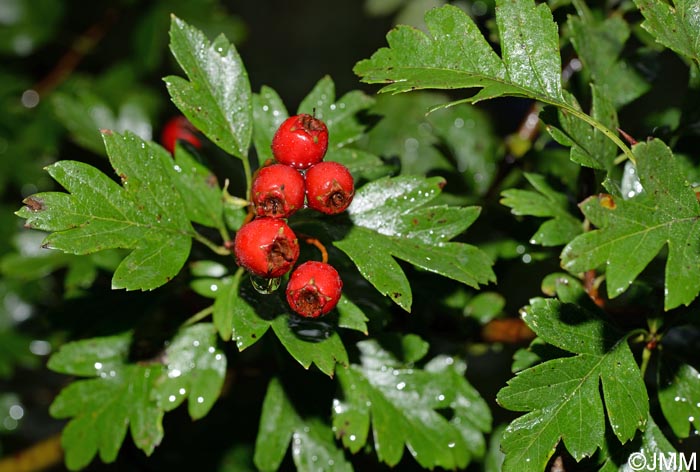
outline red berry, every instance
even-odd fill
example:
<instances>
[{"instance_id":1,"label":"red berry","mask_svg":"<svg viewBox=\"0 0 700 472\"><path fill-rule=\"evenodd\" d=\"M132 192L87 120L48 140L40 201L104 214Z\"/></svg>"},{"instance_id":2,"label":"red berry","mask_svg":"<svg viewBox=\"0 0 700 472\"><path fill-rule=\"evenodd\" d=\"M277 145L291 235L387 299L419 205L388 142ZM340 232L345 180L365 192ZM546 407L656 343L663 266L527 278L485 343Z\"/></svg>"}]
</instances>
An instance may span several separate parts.
<instances>
[{"instance_id":1,"label":"red berry","mask_svg":"<svg viewBox=\"0 0 700 472\"><path fill-rule=\"evenodd\" d=\"M305 186L303 176L294 168L280 164L273 164L260 169L252 183L251 192L252 201L255 207L256 215L278 218L286 218L304 206Z\"/></svg>"},{"instance_id":2,"label":"red berry","mask_svg":"<svg viewBox=\"0 0 700 472\"><path fill-rule=\"evenodd\" d=\"M189 143L196 148L201 148L201 142L195 133L196 133L196 129L185 116L176 116L168 120L163 129L161 136L161 144L173 155L178 139Z\"/></svg>"},{"instance_id":3,"label":"red berry","mask_svg":"<svg viewBox=\"0 0 700 472\"><path fill-rule=\"evenodd\" d=\"M321 161L326 153L328 142L328 131L324 122L308 114L299 114L286 119L277 130L272 141L272 151L277 162L299 169L305 169Z\"/></svg>"},{"instance_id":4,"label":"red berry","mask_svg":"<svg viewBox=\"0 0 700 472\"><path fill-rule=\"evenodd\" d=\"M238 264L259 277L274 278L279 277L287 273L296 262L299 255L299 247L296 235L283 220L265 217L255 219L242 226L236 235L234 243L234 252Z\"/></svg>"},{"instance_id":5,"label":"red berry","mask_svg":"<svg viewBox=\"0 0 700 472\"><path fill-rule=\"evenodd\" d=\"M334 162L321 162L308 169L305 176L307 203L309 207L316 210L329 215L337 214L345 210L350 204L354 195L354 181L352 176L348 170L344 165Z\"/></svg>"},{"instance_id":6,"label":"red berry","mask_svg":"<svg viewBox=\"0 0 700 472\"><path fill-rule=\"evenodd\" d=\"M336 269L329 264L315 261L308 261L297 267L291 274L286 290L286 298L291 309L303 317L315 318L325 314L332 310L337 304L341 295L343 283Z\"/></svg>"}]
</instances>

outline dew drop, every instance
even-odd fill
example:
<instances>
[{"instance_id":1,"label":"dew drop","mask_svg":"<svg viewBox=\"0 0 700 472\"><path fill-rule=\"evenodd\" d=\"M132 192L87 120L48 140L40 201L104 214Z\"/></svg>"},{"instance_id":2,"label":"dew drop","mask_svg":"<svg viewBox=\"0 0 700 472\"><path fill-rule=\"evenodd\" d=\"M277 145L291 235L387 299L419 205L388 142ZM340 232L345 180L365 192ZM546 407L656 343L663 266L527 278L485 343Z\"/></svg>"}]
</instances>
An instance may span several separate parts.
<instances>
[{"instance_id":1,"label":"dew drop","mask_svg":"<svg viewBox=\"0 0 700 472\"><path fill-rule=\"evenodd\" d=\"M195 347L199 347L200 343L198 340L194 340L196 341L193 341L192 345Z\"/></svg>"},{"instance_id":2,"label":"dew drop","mask_svg":"<svg viewBox=\"0 0 700 472\"><path fill-rule=\"evenodd\" d=\"M350 435L349 438L349 440L354 442L356 440L356 436L354 435Z\"/></svg>"},{"instance_id":3,"label":"dew drop","mask_svg":"<svg viewBox=\"0 0 700 472\"><path fill-rule=\"evenodd\" d=\"M447 445L449 449L450 447L450 449L455 447L456 443L455 442L451 442Z\"/></svg>"},{"instance_id":4,"label":"dew drop","mask_svg":"<svg viewBox=\"0 0 700 472\"><path fill-rule=\"evenodd\" d=\"M103 364L99 362L95 362L94 367L97 371L98 370L102 369L103 365Z\"/></svg>"},{"instance_id":5,"label":"dew drop","mask_svg":"<svg viewBox=\"0 0 700 472\"><path fill-rule=\"evenodd\" d=\"M176 400L176 396L174 395L170 395L168 398L170 402L175 402Z\"/></svg>"},{"instance_id":6,"label":"dew drop","mask_svg":"<svg viewBox=\"0 0 700 472\"><path fill-rule=\"evenodd\" d=\"M208 352L212 354L215 352L215 348L212 346L211 345L208 349Z\"/></svg>"},{"instance_id":7,"label":"dew drop","mask_svg":"<svg viewBox=\"0 0 700 472\"><path fill-rule=\"evenodd\" d=\"M174 165L173 169L177 172L180 173L182 172L182 168L178 165Z\"/></svg>"},{"instance_id":8,"label":"dew drop","mask_svg":"<svg viewBox=\"0 0 700 472\"><path fill-rule=\"evenodd\" d=\"M201 404L202 403L204 402L204 398L202 396L198 396L200 397L197 397L197 403Z\"/></svg>"},{"instance_id":9,"label":"dew drop","mask_svg":"<svg viewBox=\"0 0 700 472\"><path fill-rule=\"evenodd\" d=\"M179 369L173 368L174 369L170 369L168 373L168 378L176 378L180 376L181 375L181 371Z\"/></svg>"},{"instance_id":10,"label":"dew drop","mask_svg":"<svg viewBox=\"0 0 700 472\"><path fill-rule=\"evenodd\" d=\"M397 390L403 390L405 388L406 384L405 382L401 382L397 384L396 387Z\"/></svg>"},{"instance_id":11,"label":"dew drop","mask_svg":"<svg viewBox=\"0 0 700 472\"><path fill-rule=\"evenodd\" d=\"M269 294L274 292L280 287L281 283L281 278L264 278L251 275L250 277L252 285L256 291L262 294Z\"/></svg>"},{"instance_id":12,"label":"dew drop","mask_svg":"<svg viewBox=\"0 0 700 472\"><path fill-rule=\"evenodd\" d=\"M178 392L179 392L180 395L185 395L186 391L186 389L184 388L180 388Z\"/></svg>"}]
</instances>

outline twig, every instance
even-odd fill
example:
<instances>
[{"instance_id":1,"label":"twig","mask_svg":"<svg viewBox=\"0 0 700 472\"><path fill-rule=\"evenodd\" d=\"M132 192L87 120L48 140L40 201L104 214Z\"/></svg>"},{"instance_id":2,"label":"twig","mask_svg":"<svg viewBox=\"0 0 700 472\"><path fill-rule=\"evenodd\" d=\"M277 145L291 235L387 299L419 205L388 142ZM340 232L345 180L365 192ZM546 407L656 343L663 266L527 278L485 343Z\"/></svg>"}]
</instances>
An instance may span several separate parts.
<instances>
[{"instance_id":1,"label":"twig","mask_svg":"<svg viewBox=\"0 0 700 472\"><path fill-rule=\"evenodd\" d=\"M43 440L21 451L0 459L0 472L36 472L56 466L63 459L63 451L61 445L61 434L58 433Z\"/></svg>"},{"instance_id":2,"label":"twig","mask_svg":"<svg viewBox=\"0 0 700 472\"><path fill-rule=\"evenodd\" d=\"M118 11L114 8L109 8L105 12L102 18L96 23L92 25L79 37L74 41L71 47L58 61L52 70L42 79L32 87L40 96L49 93L67 78L76 68L82 61L96 46L115 22L118 16Z\"/></svg>"}]
</instances>

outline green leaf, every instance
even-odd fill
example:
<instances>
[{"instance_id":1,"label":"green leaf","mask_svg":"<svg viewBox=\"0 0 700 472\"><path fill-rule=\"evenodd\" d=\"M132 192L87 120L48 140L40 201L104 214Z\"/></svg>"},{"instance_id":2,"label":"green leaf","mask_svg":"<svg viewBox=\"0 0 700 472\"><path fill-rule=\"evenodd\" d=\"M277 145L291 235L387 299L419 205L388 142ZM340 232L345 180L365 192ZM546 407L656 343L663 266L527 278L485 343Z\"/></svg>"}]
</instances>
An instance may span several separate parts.
<instances>
[{"instance_id":1,"label":"green leaf","mask_svg":"<svg viewBox=\"0 0 700 472\"><path fill-rule=\"evenodd\" d=\"M259 165L263 165L268 159L272 159L271 143L275 133L284 120L288 117L288 113L282 100L274 89L266 86L262 86L259 94L254 94L252 99L254 127L253 128L253 141L257 154Z\"/></svg>"},{"instance_id":2,"label":"green leaf","mask_svg":"<svg viewBox=\"0 0 700 472\"><path fill-rule=\"evenodd\" d=\"M73 375L86 377L97 376L104 378L103 374L114 371L121 366L128 355L132 337L130 332L118 335L91 339L65 344L49 359L48 366L53 371L69 375Z\"/></svg>"},{"instance_id":3,"label":"green leaf","mask_svg":"<svg viewBox=\"0 0 700 472\"><path fill-rule=\"evenodd\" d=\"M697 33L700 29L700 12L697 7L695 0L673 0L672 5L667 2L659 0L634 0L645 19L642 25L658 42L700 65L700 37Z\"/></svg>"},{"instance_id":4,"label":"green leaf","mask_svg":"<svg viewBox=\"0 0 700 472\"><path fill-rule=\"evenodd\" d=\"M501 143L495 134L490 118L477 107L464 104L437 110L426 117L434 132L449 149L456 162L456 171L462 175L469 188L479 195L484 195L489 189L497 173L498 167L498 160L502 158Z\"/></svg>"},{"instance_id":5,"label":"green leaf","mask_svg":"<svg viewBox=\"0 0 700 472\"><path fill-rule=\"evenodd\" d=\"M678 460L677 465L681 465L682 456L676 456L677 452L650 415L647 420L647 426L643 433L637 436L634 441L619 448L612 448L608 453L605 449L601 450L606 458L598 472L613 472L633 470L632 465L638 470L643 470L651 467L660 470L686 470L688 469L673 468L665 469L661 461L666 460L671 461L674 457ZM685 460L691 460L691 456L687 455Z\"/></svg>"},{"instance_id":6,"label":"green leaf","mask_svg":"<svg viewBox=\"0 0 700 472\"><path fill-rule=\"evenodd\" d=\"M519 373L496 396L500 405L511 410L529 412L510 423L501 442L506 455L503 470L541 471L561 440L577 462L605 445L605 413L616 437L623 443L632 439L638 429L644 429L649 411L647 392L641 374L624 336L592 313L572 304L567 304L551 299L534 299L522 317L543 341L576 355L546 361Z\"/></svg>"},{"instance_id":7,"label":"green leaf","mask_svg":"<svg viewBox=\"0 0 700 472\"><path fill-rule=\"evenodd\" d=\"M159 377L165 371L161 365L130 365L125 363L131 338L129 334L115 336L71 343L64 346L50 359L49 367L57 371L74 375L99 377L94 379L75 381L61 391L50 407L50 414L56 418L72 418L64 429L61 442L66 454L66 464L71 471L86 467L99 451L102 462L114 462L129 427L134 443L149 456L163 438L162 418L164 413L151 398L152 392Z\"/></svg>"},{"instance_id":8,"label":"green leaf","mask_svg":"<svg viewBox=\"0 0 700 472\"><path fill-rule=\"evenodd\" d=\"M617 149L614 143L603 134L601 130L592 126L566 111L559 109L559 120L566 135L562 136L560 131L552 127L547 127L551 134L560 144L571 147L570 159L574 162L590 168L610 170L614 165L614 161L617 154ZM599 88L592 86L592 101L591 116L609 129L617 129L618 125L617 113L612 103L605 94L601 93ZM581 111L581 109L576 99L571 95L565 92L565 99L571 108Z\"/></svg>"},{"instance_id":9,"label":"green leaf","mask_svg":"<svg viewBox=\"0 0 700 472\"><path fill-rule=\"evenodd\" d=\"M187 218L183 201L171 182L172 161L168 153L157 145L144 142L129 132L123 136L107 131L104 138L110 160L123 185L119 185L92 166L74 161L61 161L48 167L49 174L70 193L52 192L40 193L25 199L26 206L16 213L27 220L27 226L51 232L44 241L43 246L75 254L88 254L106 249L121 248L133 250L116 269L112 282L113 288L150 290L165 284L180 271L189 254L193 230Z\"/></svg>"},{"instance_id":10,"label":"green leaf","mask_svg":"<svg viewBox=\"0 0 700 472\"><path fill-rule=\"evenodd\" d=\"M165 352L166 375L161 376L155 387L154 394L161 407L166 411L172 410L181 404L184 399L188 397L188 410L191 417L195 420L205 416L218 398L222 388L226 372L226 358L222 351L215 347L217 336L213 325L208 323L200 323L182 329L173 339Z\"/></svg>"},{"instance_id":11,"label":"green leaf","mask_svg":"<svg viewBox=\"0 0 700 472\"><path fill-rule=\"evenodd\" d=\"M675 435L679 438L688 438L692 429L696 430L700 429L700 373L690 365L683 363L676 362L665 356L660 358L659 367L659 387L658 396L660 405L664 415Z\"/></svg>"},{"instance_id":12,"label":"green leaf","mask_svg":"<svg viewBox=\"0 0 700 472\"><path fill-rule=\"evenodd\" d=\"M598 229L579 236L568 244L562 252L562 266L573 273L596 268L605 268L608 295L613 298L624 292L627 288L659 252L663 246L668 245L665 281L666 292L664 305L667 310L692 302L700 290L700 233L697 228L700 217L700 208L694 192L679 169L678 163L667 146L658 139L635 145L633 151L637 159L637 171L644 191L635 197L626 199L603 195L591 197L580 205L584 214Z\"/></svg>"},{"instance_id":13,"label":"green leaf","mask_svg":"<svg viewBox=\"0 0 700 472\"><path fill-rule=\"evenodd\" d=\"M444 181L438 177L426 179L406 176L394 178L385 178L369 183L358 190L348 211L355 225L335 245L349 256L357 266L361 274L381 293L388 296L405 310L410 311L413 296L406 276L393 257L403 260L423 269L440 274L474 287L495 279L488 256L477 248L467 244L448 241L465 230L478 216L480 209L475 207L463 208L441 206L433 207L421 207L438 195Z\"/></svg>"},{"instance_id":14,"label":"green leaf","mask_svg":"<svg viewBox=\"0 0 700 472\"><path fill-rule=\"evenodd\" d=\"M338 333L324 321L318 320L311 321L303 320L297 317L279 316L271 322L272 329L287 350L303 367L307 369L314 364L324 373L330 377L334 375L336 364L347 366L349 361L347 353ZM305 339L300 336L309 338Z\"/></svg>"},{"instance_id":15,"label":"green leaf","mask_svg":"<svg viewBox=\"0 0 700 472\"><path fill-rule=\"evenodd\" d=\"M58 118L69 131L73 140L85 148L99 155L105 155L105 147L100 133L100 129L108 129L119 132L132 131L145 140L149 140L153 137L151 132L152 126L147 111L138 96L127 97L121 104L116 114L107 103L94 93L86 90L79 90L76 95L60 92L51 97L53 108Z\"/></svg>"},{"instance_id":16,"label":"green leaf","mask_svg":"<svg viewBox=\"0 0 700 472\"><path fill-rule=\"evenodd\" d=\"M366 335L368 334L367 321L369 321L367 317L357 305L352 302L349 298L342 294L337 307L339 313L338 326L344 328L350 329L364 333Z\"/></svg>"},{"instance_id":17,"label":"green leaf","mask_svg":"<svg viewBox=\"0 0 700 472\"><path fill-rule=\"evenodd\" d=\"M363 134L365 127L358 120L355 115L359 112L368 108L374 103L374 99L359 90L350 91L336 101L335 84L329 76L325 76L320 80L299 105L297 113L313 114L317 118L324 121L328 129L329 139L328 149L342 148L358 140Z\"/></svg>"},{"instance_id":18,"label":"green leaf","mask_svg":"<svg viewBox=\"0 0 700 472\"><path fill-rule=\"evenodd\" d=\"M571 40L584 67L584 71L588 72L599 90L614 103L615 107L620 107L636 99L651 87L626 61L619 59L630 33L630 29L627 23L621 16L615 15L600 19L586 10L578 16L572 15L568 17L568 25L571 32ZM577 2L579 6L586 5L582 2Z\"/></svg>"},{"instance_id":19,"label":"green leaf","mask_svg":"<svg viewBox=\"0 0 700 472\"><path fill-rule=\"evenodd\" d=\"M464 364L450 357L442 356L432 359L423 370L401 362L374 339L358 343L362 363L337 372L342 390L342 398L334 399L333 422L336 435L351 452L356 453L363 447L368 439L370 423L373 431L374 447L380 461L393 466L400 462L405 445L419 464L426 468L443 467L447 469L463 468L475 457L480 457L485 449L483 433L490 431L491 417L486 403L464 378ZM451 410L450 421L441 415L438 411Z\"/></svg>"},{"instance_id":20,"label":"green leaf","mask_svg":"<svg viewBox=\"0 0 700 472\"><path fill-rule=\"evenodd\" d=\"M270 326L270 322L258 316L255 309L239 294L243 270L239 270L233 277L226 277L217 285L216 298L213 309L213 321L222 339L226 341L232 339L236 342L237 348L243 350L260 340Z\"/></svg>"},{"instance_id":21,"label":"green leaf","mask_svg":"<svg viewBox=\"0 0 700 472\"><path fill-rule=\"evenodd\" d=\"M421 176L438 169L450 169L451 165L449 161L437 147L440 141L426 115L426 111L435 103L444 104L448 103L447 97L441 94L426 92L418 92L413 94L395 95L379 95L376 102L370 110L372 114L381 115L381 120L366 133L367 150L375 154L383 156L399 156L401 163L400 170L402 174ZM440 116L444 116L443 112L448 110L440 110Z\"/></svg>"},{"instance_id":22,"label":"green leaf","mask_svg":"<svg viewBox=\"0 0 700 472\"><path fill-rule=\"evenodd\" d=\"M243 270L239 270L233 277L227 277L221 280L216 289L216 298L213 309L213 321L222 339L226 340L233 339L236 343L237 348L241 351L254 344L271 328L287 351L307 370L314 363L324 374L333 377L336 364L349 365L348 356L340 337L333 326L327 320L304 320L290 313L288 307L277 296L261 295L253 291L250 283L243 284ZM354 326L360 322L357 318L348 323ZM358 317L356 312L348 316Z\"/></svg>"},{"instance_id":23,"label":"green leaf","mask_svg":"<svg viewBox=\"0 0 700 472\"><path fill-rule=\"evenodd\" d=\"M173 16L170 31L170 48L174 56L188 77L189 81L180 77L169 76L164 79L174 103L192 123L212 141L227 152L241 159L246 159L252 135L252 94L246 70L236 49L223 35L210 42L202 32Z\"/></svg>"},{"instance_id":24,"label":"green leaf","mask_svg":"<svg viewBox=\"0 0 700 472\"><path fill-rule=\"evenodd\" d=\"M399 26L387 35L388 48L382 48L369 59L356 64L354 71L367 83L387 83L382 92L403 92L416 89L437 88L483 88L472 100L476 100L509 95L535 97L552 101L562 101L560 76L561 72L557 27L552 18L551 12L545 4L537 6L533 0L499 0L497 4L497 21L501 41L502 59L497 56L472 19L462 10L453 6L446 6L428 11L424 19L430 35L409 27Z\"/></svg>"},{"instance_id":25,"label":"green leaf","mask_svg":"<svg viewBox=\"0 0 700 472\"><path fill-rule=\"evenodd\" d=\"M262 410L256 443L254 459L255 464L261 471L271 471L278 470L283 460L291 439L292 443L292 456L297 470L302 471L328 470L353 471L351 464L345 458L342 450L338 449L334 442L331 430L324 424L317 420L305 421L297 414L286 395L278 379L272 379L268 387Z\"/></svg>"},{"instance_id":26,"label":"green leaf","mask_svg":"<svg viewBox=\"0 0 700 472\"><path fill-rule=\"evenodd\" d=\"M217 228L223 228L223 208L222 191L219 186L217 178L211 171L201 164L182 146L178 144L175 149L174 164L172 168L173 183L180 193L185 207L188 219L193 222L206 226Z\"/></svg>"},{"instance_id":27,"label":"green leaf","mask_svg":"<svg viewBox=\"0 0 700 472\"><path fill-rule=\"evenodd\" d=\"M552 218L543 223L530 240L530 244L540 244L544 246L555 246L565 244L582 232L582 223L568 211L569 203L567 196L553 189L542 175L525 173L526 180L538 191L510 189L503 192L500 203L511 208L511 212L516 215L526 215Z\"/></svg>"}]
</instances>

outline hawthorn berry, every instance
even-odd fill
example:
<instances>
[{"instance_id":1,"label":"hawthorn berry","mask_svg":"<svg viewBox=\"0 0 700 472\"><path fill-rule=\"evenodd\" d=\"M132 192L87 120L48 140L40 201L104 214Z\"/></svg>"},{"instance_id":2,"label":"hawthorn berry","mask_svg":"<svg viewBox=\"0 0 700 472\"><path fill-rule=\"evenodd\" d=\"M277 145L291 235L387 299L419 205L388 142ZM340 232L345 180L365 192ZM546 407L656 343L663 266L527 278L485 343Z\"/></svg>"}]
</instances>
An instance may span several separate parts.
<instances>
[{"instance_id":1,"label":"hawthorn berry","mask_svg":"<svg viewBox=\"0 0 700 472\"><path fill-rule=\"evenodd\" d=\"M196 129L186 117L180 115L172 118L167 121L161 133L161 145L173 155L178 139L189 143L196 148L201 148L201 142L196 133Z\"/></svg>"},{"instance_id":2,"label":"hawthorn berry","mask_svg":"<svg viewBox=\"0 0 700 472\"><path fill-rule=\"evenodd\" d=\"M325 314L332 310L337 304L341 295L343 283L336 269L329 264L315 261L308 261L297 267L291 274L286 290L286 298L291 309L302 317L315 318Z\"/></svg>"},{"instance_id":3,"label":"hawthorn berry","mask_svg":"<svg viewBox=\"0 0 700 472\"><path fill-rule=\"evenodd\" d=\"M242 226L236 235L234 243L234 253L238 264L253 274L265 278L273 278L280 277L289 271L296 262L299 255L299 244L296 236L289 226L281 219L262 217L254 220Z\"/></svg>"},{"instance_id":4,"label":"hawthorn berry","mask_svg":"<svg viewBox=\"0 0 700 472\"><path fill-rule=\"evenodd\" d=\"M305 178L307 205L311 208L326 214L332 215L343 212L350 204L354 195L354 180L348 169L344 165L334 162L322 162L313 166L306 171Z\"/></svg>"},{"instance_id":5,"label":"hawthorn berry","mask_svg":"<svg viewBox=\"0 0 700 472\"><path fill-rule=\"evenodd\" d=\"M251 187L251 197L255 210L256 215L278 218L286 218L303 207L305 196L305 185L303 176L294 168L280 164L273 164L259 169Z\"/></svg>"},{"instance_id":6,"label":"hawthorn berry","mask_svg":"<svg viewBox=\"0 0 700 472\"><path fill-rule=\"evenodd\" d=\"M328 144L328 131L324 122L308 114L299 114L286 119L277 130L272 141L272 151L275 158L279 163L291 166L297 169L305 169L317 163L321 162L326 152Z\"/></svg>"}]
</instances>

